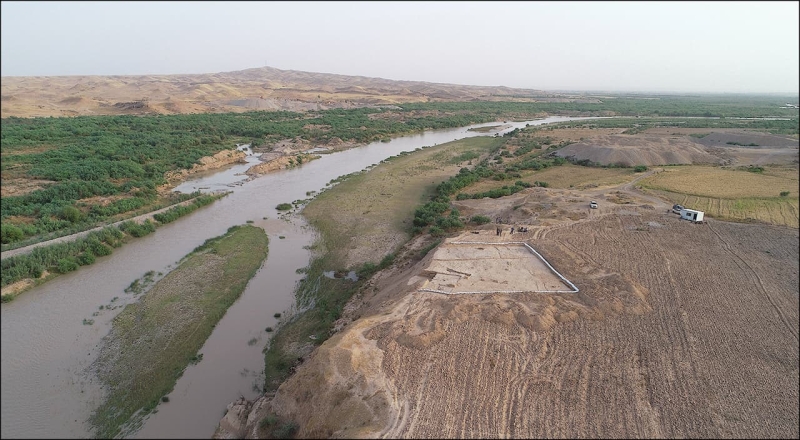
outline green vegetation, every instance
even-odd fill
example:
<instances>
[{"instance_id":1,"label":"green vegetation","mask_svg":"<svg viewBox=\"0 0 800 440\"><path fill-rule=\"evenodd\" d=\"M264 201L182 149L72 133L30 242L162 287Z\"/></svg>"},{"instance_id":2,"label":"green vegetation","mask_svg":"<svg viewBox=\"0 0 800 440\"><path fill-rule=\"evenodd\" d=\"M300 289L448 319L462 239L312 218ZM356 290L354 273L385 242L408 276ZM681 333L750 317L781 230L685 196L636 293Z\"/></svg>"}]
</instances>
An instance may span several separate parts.
<instances>
[{"instance_id":1,"label":"green vegetation","mask_svg":"<svg viewBox=\"0 0 800 440\"><path fill-rule=\"evenodd\" d=\"M295 435L299 427L296 423L290 420L288 421L283 420L273 413L269 413L259 421L258 426L259 430L261 430L259 438L290 439Z\"/></svg>"},{"instance_id":2,"label":"green vegetation","mask_svg":"<svg viewBox=\"0 0 800 440\"><path fill-rule=\"evenodd\" d=\"M551 114L593 116L690 117L743 118L758 118L771 117L797 119L797 110L780 108L788 99L797 100L796 96L708 95L618 95L616 96L597 96L597 103L577 102L448 102L398 104L404 111L417 110L436 110L446 112L474 112L478 114L492 114L507 117L547 113Z\"/></svg>"},{"instance_id":3,"label":"green vegetation","mask_svg":"<svg viewBox=\"0 0 800 440\"><path fill-rule=\"evenodd\" d=\"M419 251L419 253L418 258L421 259L425 257L431 250L435 248L441 244L442 240L443 239L437 239L429 244L425 247Z\"/></svg>"},{"instance_id":4,"label":"green vegetation","mask_svg":"<svg viewBox=\"0 0 800 440\"><path fill-rule=\"evenodd\" d=\"M395 253L400 245L409 238L414 207L420 199L435 191L436 185L457 169L452 160L467 151L475 151L483 154L493 151L502 143L501 139L489 137L475 137L399 155L383 161L379 166L384 172L356 172L335 179L336 186L323 192L304 208L304 215L319 234L319 238L311 248L315 253L309 266L300 272L306 275L298 284L296 295L298 308L305 311L280 324L265 353L265 391L275 390L297 364L299 357L304 355L302 348L308 344L320 344L330 336L333 323L340 318L345 304L362 287L376 271L389 267L400 257ZM347 250L357 246L354 239L359 234L401 236L395 241L377 248L372 246L362 252L358 260L348 262ZM340 274L356 271L357 281L343 277L328 278L323 273L331 270ZM446 217L448 221L461 221L457 211ZM374 200L379 209L369 209L364 200Z\"/></svg>"},{"instance_id":5,"label":"green vegetation","mask_svg":"<svg viewBox=\"0 0 800 440\"><path fill-rule=\"evenodd\" d=\"M136 428L145 415L153 411L162 397L169 393L187 365L200 359L198 351L228 308L240 295L267 255L268 238L261 228L246 225L231 227L224 235L208 240L183 259L179 266L168 274L137 302L130 304L115 318L109 336L112 341L102 349L98 359L97 375L108 390L106 398L90 419L97 437L110 438L127 435L127 428Z\"/></svg>"},{"instance_id":6,"label":"green vegetation","mask_svg":"<svg viewBox=\"0 0 800 440\"><path fill-rule=\"evenodd\" d=\"M82 255L90 254L94 257L108 255L112 252L112 248L119 247L127 237L119 227L108 227L99 231L91 232L85 237L71 242L54 244L33 249L30 253L3 259L0 263L0 285L4 286L26 278L39 279L45 271L53 273L65 273L77 269L77 261Z\"/></svg>"},{"instance_id":7,"label":"green vegetation","mask_svg":"<svg viewBox=\"0 0 800 440\"><path fill-rule=\"evenodd\" d=\"M319 143L337 139L361 143L426 129L454 127L492 120L494 115L475 113L418 117L408 112L401 122L368 117L386 110L361 108L348 110L329 110L304 114L280 111L219 114L132 116L85 116L70 118L6 118L1 121L2 136L0 144L4 185L11 181L34 180L43 182L41 187L26 194L0 197L0 222L7 224L4 243L77 227L87 228L112 217L150 206L158 202L157 187L165 183L165 174L170 171L190 168L203 157L234 148L235 143L256 140L261 144L297 137ZM293 166L309 160L314 156L298 155L292 159ZM326 130L305 127L326 126ZM110 200L102 203L98 198Z\"/></svg>"},{"instance_id":8,"label":"green vegetation","mask_svg":"<svg viewBox=\"0 0 800 440\"><path fill-rule=\"evenodd\" d=\"M291 210L293 207L293 205L289 203L282 203L278 205L277 204L276 209L280 211L284 211Z\"/></svg>"},{"instance_id":9,"label":"green vegetation","mask_svg":"<svg viewBox=\"0 0 800 440\"><path fill-rule=\"evenodd\" d=\"M169 223L198 209L199 208L208 205L223 196L219 194L213 195L201 195L195 198L191 203L184 205L176 206L162 213L155 214L153 218L160 223L164 224Z\"/></svg>"},{"instance_id":10,"label":"green vegetation","mask_svg":"<svg viewBox=\"0 0 800 440\"><path fill-rule=\"evenodd\" d=\"M634 172L642 172L647 171L648 167L644 165L636 165L634 168Z\"/></svg>"},{"instance_id":11,"label":"green vegetation","mask_svg":"<svg viewBox=\"0 0 800 440\"><path fill-rule=\"evenodd\" d=\"M786 115L784 119L735 119L741 117L747 117L740 114L725 118L711 119L674 117L674 114L669 117L627 118L599 119L587 121L574 121L552 124L545 128L536 128L542 130L547 130L559 128L587 128L591 129L608 128L627 128L626 134L638 133L650 128L663 127L698 128L735 128L764 131L775 134L798 135L800 128L797 115ZM706 137L708 133L700 135L690 135L699 138Z\"/></svg>"},{"instance_id":12,"label":"green vegetation","mask_svg":"<svg viewBox=\"0 0 800 440\"><path fill-rule=\"evenodd\" d=\"M22 222L17 224L6 221L0 223L0 230L9 232L2 232L2 251L14 249L89 230L98 226L88 215L84 214L78 221L65 228L57 229L49 233L37 234L36 223L27 223L19 217L12 220ZM138 209L113 216L110 220L122 220L173 205L175 206L182 202L198 197L200 193L196 192L190 194L172 193L149 205L144 205ZM64 210L57 220L65 220ZM72 212L69 207L65 207L67 213Z\"/></svg>"},{"instance_id":13,"label":"green vegetation","mask_svg":"<svg viewBox=\"0 0 800 440\"><path fill-rule=\"evenodd\" d=\"M360 108L297 113L281 111L216 114L132 116L85 116L69 118L5 118L0 121L3 185L15 185L20 181L38 181L40 186L29 192L0 198L0 220L6 232L3 236L5 244L66 230L87 229L103 221L141 209L153 210L159 199L156 188L166 182L165 174L170 171L190 168L203 157L234 148L236 142L264 145L295 137L322 144L336 139L364 143L427 129L447 128L503 119L531 118L543 114L594 116L626 115L644 117L636 120L612 119L576 122L574 126L603 127L626 127L631 132L657 126L721 128L726 127L751 128L792 135L798 135L798 118L795 110L780 108L786 97L730 96L621 95L614 97L599 97L599 103L491 102L412 103L399 105L399 109ZM544 148L545 142L531 142L517 155ZM312 158L300 155L292 159L292 166ZM720 119L676 119L687 116L716 117ZM399 116L389 118L373 117L377 112ZM787 119L761 120L732 119L774 117Z\"/></svg>"},{"instance_id":14,"label":"green vegetation","mask_svg":"<svg viewBox=\"0 0 800 440\"><path fill-rule=\"evenodd\" d=\"M86 236L69 242L52 244L35 248L29 253L3 259L0 263L0 286L5 286L26 278L35 280L39 283L52 279L54 276L76 270L81 266L93 264L97 257L110 255L113 249L121 246L132 238L142 237L154 231L157 224L146 219L141 225L129 219L118 226L109 226L97 231L89 232ZM197 197L190 205L174 207L162 214L155 214L154 218L170 222L226 195L226 193ZM3 301L13 300L13 295L3 295ZM43 271L47 271L51 274L42 280Z\"/></svg>"},{"instance_id":15,"label":"green vegetation","mask_svg":"<svg viewBox=\"0 0 800 440\"><path fill-rule=\"evenodd\" d=\"M785 197L789 196L790 192L791 191L783 191L779 193L781 197Z\"/></svg>"},{"instance_id":16,"label":"green vegetation","mask_svg":"<svg viewBox=\"0 0 800 440\"><path fill-rule=\"evenodd\" d=\"M293 341L311 342L318 345L325 341L329 336L333 322L340 317L345 304L354 293L358 290L365 280L361 275L366 273L361 270L359 281L355 282L344 278L328 278L322 273L332 268L340 267L341 261L332 254L328 253L313 259L307 268L307 276L300 281L296 295L298 308L307 310L292 320L290 324L282 327L274 334L265 353L265 391L274 391L290 374L291 369L296 365L297 357L290 347ZM268 333L274 329L267 327Z\"/></svg>"},{"instance_id":17,"label":"green vegetation","mask_svg":"<svg viewBox=\"0 0 800 440\"><path fill-rule=\"evenodd\" d=\"M492 222L491 221L489 217L481 215L476 215L471 218L470 217L470 222L479 225L480 225Z\"/></svg>"}]
</instances>

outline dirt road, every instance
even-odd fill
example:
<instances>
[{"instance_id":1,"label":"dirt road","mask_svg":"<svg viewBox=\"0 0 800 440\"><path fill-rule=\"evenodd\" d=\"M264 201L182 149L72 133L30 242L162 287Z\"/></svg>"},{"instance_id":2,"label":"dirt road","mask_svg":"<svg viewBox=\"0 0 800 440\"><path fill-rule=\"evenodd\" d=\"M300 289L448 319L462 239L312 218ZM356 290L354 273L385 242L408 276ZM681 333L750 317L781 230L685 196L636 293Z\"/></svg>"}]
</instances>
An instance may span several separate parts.
<instances>
[{"instance_id":1,"label":"dirt road","mask_svg":"<svg viewBox=\"0 0 800 440\"><path fill-rule=\"evenodd\" d=\"M174 207L192 204L193 198L167 207L131 218L100 226L81 232L37 243L23 247L7 251L0 253L0 260L19 255L23 255L29 253L34 249L40 247L60 243L68 242L76 240L85 236L92 232L101 230L106 227L111 226L118 226L123 222L132 220L141 223L148 219L153 220L153 215L164 212Z\"/></svg>"}]
</instances>

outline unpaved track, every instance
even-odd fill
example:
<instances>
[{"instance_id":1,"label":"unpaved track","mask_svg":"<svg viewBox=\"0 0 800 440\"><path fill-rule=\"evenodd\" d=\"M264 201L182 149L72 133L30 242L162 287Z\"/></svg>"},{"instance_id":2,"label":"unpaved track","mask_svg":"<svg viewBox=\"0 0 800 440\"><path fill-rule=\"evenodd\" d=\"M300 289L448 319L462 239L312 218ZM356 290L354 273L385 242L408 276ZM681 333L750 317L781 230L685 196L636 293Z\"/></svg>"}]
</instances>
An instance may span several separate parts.
<instances>
[{"instance_id":1,"label":"unpaved track","mask_svg":"<svg viewBox=\"0 0 800 440\"><path fill-rule=\"evenodd\" d=\"M34 249L39 247L72 241L76 240L85 236L92 232L101 230L109 226L119 226L121 223L132 220L141 223L148 219L152 221L155 214L161 213L177 206L187 205L193 202L194 198L161 209L144 214L135 217L96 227L92 229L69 235L60 237L50 240L41 242L0 253L0 259L8 258L19 255L23 255L29 253Z\"/></svg>"}]
</instances>

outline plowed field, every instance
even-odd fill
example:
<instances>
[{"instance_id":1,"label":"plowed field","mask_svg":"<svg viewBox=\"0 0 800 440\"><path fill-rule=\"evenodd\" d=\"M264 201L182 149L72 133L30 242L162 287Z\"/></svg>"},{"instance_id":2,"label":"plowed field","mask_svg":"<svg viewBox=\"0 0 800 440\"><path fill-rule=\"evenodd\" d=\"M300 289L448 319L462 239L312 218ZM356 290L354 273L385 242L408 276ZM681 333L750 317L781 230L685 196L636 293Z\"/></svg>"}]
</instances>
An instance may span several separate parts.
<instances>
[{"instance_id":1,"label":"plowed field","mask_svg":"<svg viewBox=\"0 0 800 440\"><path fill-rule=\"evenodd\" d=\"M387 278L378 289L396 291L395 299L374 307L375 315L358 320L324 344L314 357L279 390L275 403L300 421L300 435L345 436L387 436L392 438L601 437L798 437L798 230L783 227L715 222L697 226L662 211L632 207L566 225L540 229L529 242L557 269L582 290L576 294L524 294L446 295L415 291L423 282L423 270L434 258L430 255L392 280ZM305 399L302 388L314 385L314 399Z\"/></svg>"}]
</instances>

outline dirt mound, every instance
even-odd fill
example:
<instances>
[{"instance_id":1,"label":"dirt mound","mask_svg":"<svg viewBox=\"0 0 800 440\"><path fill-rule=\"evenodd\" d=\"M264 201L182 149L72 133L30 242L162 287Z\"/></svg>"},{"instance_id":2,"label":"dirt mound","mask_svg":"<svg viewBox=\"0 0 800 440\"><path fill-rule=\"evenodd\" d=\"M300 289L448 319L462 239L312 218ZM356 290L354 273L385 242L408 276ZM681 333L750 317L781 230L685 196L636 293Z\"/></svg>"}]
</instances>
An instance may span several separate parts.
<instances>
[{"instance_id":1,"label":"dirt mound","mask_svg":"<svg viewBox=\"0 0 800 440\"><path fill-rule=\"evenodd\" d=\"M578 161L585 160L604 165L616 164L629 166L642 165L650 166L676 164L721 164L723 160L707 152L703 146L684 136L671 138L656 136L639 135L635 136L619 135L600 136L564 147L555 154L561 157L572 158Z\"/></svg>"},{"instance_id":2,"label":"dirt mound","mask_svg":"<svg viewBox=\"0 0 800 440\"><path fill-rule=\"evenodd\" d=\"M798 139L763 133L750 133L713 132L700 138L696 138L696 142L706 146L723 146L768 147L798 148L799 143Z\"/></svg>"}]
</instances>

